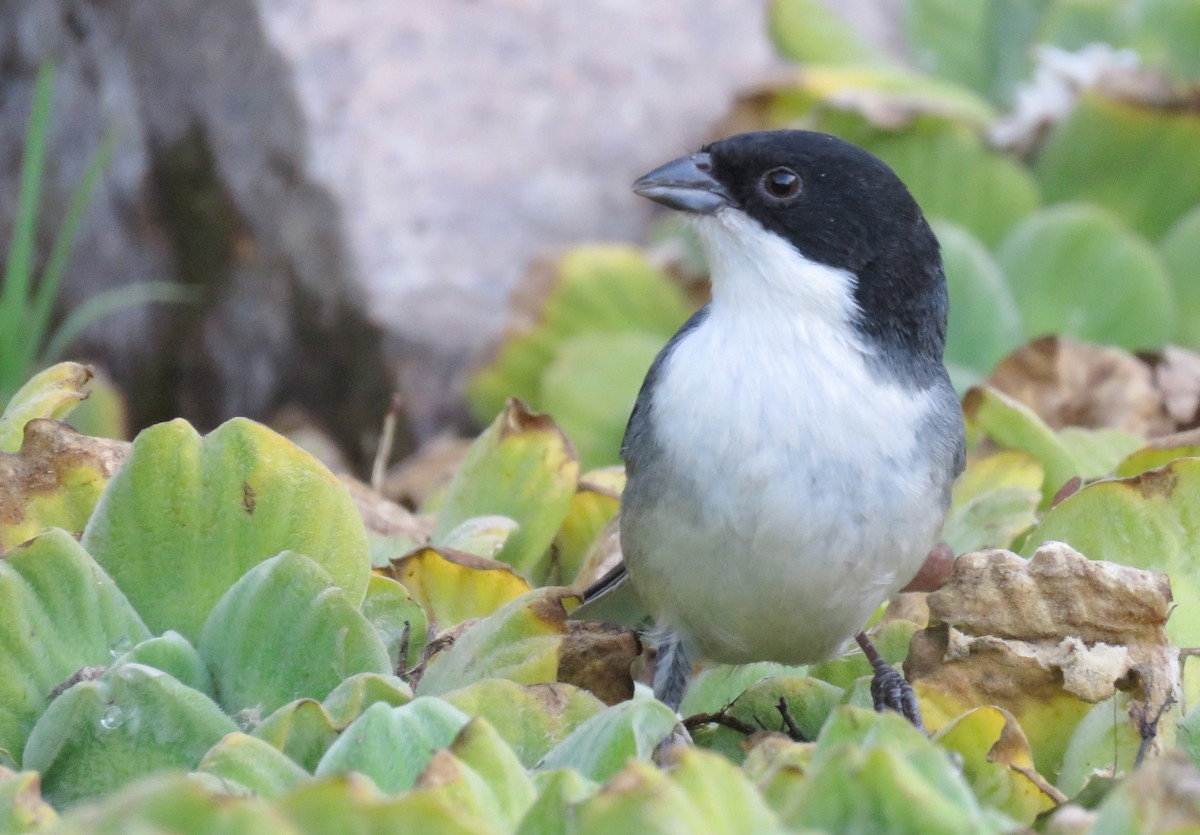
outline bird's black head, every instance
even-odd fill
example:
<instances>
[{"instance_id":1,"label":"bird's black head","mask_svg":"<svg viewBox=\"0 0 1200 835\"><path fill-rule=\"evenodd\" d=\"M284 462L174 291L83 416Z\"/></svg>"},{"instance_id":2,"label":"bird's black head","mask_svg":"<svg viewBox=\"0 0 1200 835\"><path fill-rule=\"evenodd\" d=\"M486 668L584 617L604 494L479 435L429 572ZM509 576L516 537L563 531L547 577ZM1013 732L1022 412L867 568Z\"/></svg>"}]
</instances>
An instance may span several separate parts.
<instances>
[{"instance_id":1,"label":"bird's black head","mask_svg":"<svg viewBox=\"0 0 1200 835\"><path fill-rule=\"evenodd\" d=\"M738 211L786 242L810 262L846 271L854 276L853 297L860 312L855 325L881 347L883 357L895 357L908 372L911 357L935 360L939 372L945 337L947 297L938 244L921 211L903 183L883 161L849 142L819 132L782 130L740 134L711 143L696 154L668 163L636 181L634 191L674 209L705 216Z\"/></svg>"}]
</instances>

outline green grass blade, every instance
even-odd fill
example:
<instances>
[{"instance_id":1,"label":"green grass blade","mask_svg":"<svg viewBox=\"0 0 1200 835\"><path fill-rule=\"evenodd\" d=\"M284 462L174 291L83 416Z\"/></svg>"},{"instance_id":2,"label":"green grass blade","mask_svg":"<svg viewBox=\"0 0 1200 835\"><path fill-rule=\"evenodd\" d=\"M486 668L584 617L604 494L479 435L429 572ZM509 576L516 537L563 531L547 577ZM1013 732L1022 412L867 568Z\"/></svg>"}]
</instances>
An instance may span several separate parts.
<instances>
[{"instance_id":1,"label":"green grass blade","mask_svg":"<svg viewBox=\"0 0 1200 835\"><path fill-rule=\"evenodd\" d=\"M51 337L39 363L48 365L58 360L65 351L80 334L96 321L122 309L155 302L184 303L199 301L200 293L194 288L181 286L167 282L153 281L128 285L104 291L93 296L69 314Z\"/></svg>"},{"instance_id":2,"label":"green grass blade","mask_svg":"<svg viewBox=\"0 0 1200 835\"><path fill-rule=\"evenodd\" d=\"M32 364L47 336L47 330L51 315L74 243L77 229L101 176L111 160L115 144L115 137L110 134L102 142L90 159L83 177L73 192L69 206L54 239L48 260L40 278L33 302L28 324L29 337L23 346L25 353L23 359L27 366Z\"/></svg>"},{"instance_id":3,"label":"green grass blade","mask_svg":"<svg viewBox=\"0 0 1200 835\"><path fill-rule=\"evenodd\" d=\"M24 325L25 310L29 292L37 214L46 153L53 75L52 63L42 62L36 79L21 168L21 181L14 229L4 273L4 286L0 290L0 324L4 340L0 354L0 373L5 377L0 387L10 388L9 376L22 377L28 369L16 364L22 342L28 338Z\"/></svg>"}]
</instances>

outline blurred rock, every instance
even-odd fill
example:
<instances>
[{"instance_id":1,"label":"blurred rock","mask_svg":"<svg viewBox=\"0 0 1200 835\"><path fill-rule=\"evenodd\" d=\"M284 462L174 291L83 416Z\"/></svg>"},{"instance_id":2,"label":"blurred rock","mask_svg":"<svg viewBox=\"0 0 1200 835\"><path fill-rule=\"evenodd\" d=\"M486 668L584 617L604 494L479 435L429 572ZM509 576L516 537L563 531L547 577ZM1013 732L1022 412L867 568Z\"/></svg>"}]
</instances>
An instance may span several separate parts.
<instances>
[{"instance_id":1,"label":"blurred rock","mask_svg":"<svg viewBox=\"0 0 1200 835\"><path fill-rule=\"evenodd\" d=\"M100 289L151 279L196 285L205 295L201 305L142 307L109 317L90 331L74 353L99 359L131 394L134 426L182 413L204 429L235 413L261 418L288 405L306 410L360 465L368 461L392 385L398 379L417 438L465 420L458 398L463 373L500 332L508 293L530 259L540 251L588 240L638 238L651 207L628 193L628 182L651 166L700 144L736 94L779 68L764 32L764 0L715 0L705 5L619 0L583 4L464 0L419 3L382 0L0 0L0 143L7 150L0 169L0 240L11 234L23 133L37 64L49 56L58 67L39 244L41 258L90 155L108 130L117 133L117 151L82 225L64 290L64 305L73 307ZM877 40L894 46L898 0L862 0L840 6Z\"/></svg>"},{"instance_id":2,"label":"blurred rock","mask_svg":"<svg viewBox=\"0 0 1200 835\"><path fill-rule=\"evenodd\" d=\"M9 151L0 172L0 240L11 235L20 155L36 67L47 57L56 64L51 134L38 244L42 259L91 154L107 133L116 138L116 151L83 221L63 290L64 307L72 308L100 290L152 279L198 287L204 301L195 305L157 305L128 309L96 324L72 353L100 359L130 395L130 415L135 427L182 413L204 430L235 413L260 418L288 403L308 411L357 458L365 454L358 432L380 422L391 385L379 331L363 313L365 305L342 245L337 206L310 176L304 119L291 92L292 77L278 55L267 47L252 0L209 2L130 0L100 4L71 0L5 0L0 7L0 62L6 94L0 101L0 144Z\"/></svg>"}]
</instances>

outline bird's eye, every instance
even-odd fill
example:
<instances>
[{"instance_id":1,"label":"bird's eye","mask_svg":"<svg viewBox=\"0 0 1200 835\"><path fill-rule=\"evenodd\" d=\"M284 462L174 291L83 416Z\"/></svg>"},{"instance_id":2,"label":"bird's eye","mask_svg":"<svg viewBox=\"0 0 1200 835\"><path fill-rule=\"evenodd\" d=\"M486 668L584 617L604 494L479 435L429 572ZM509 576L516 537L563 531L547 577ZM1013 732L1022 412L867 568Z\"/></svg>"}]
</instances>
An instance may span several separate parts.
<instances>
[{"instance_id":1,"label":"bird's eye","mask_svg":"<svg viewBox=\"0 0 1200 835\"><path fill-rule=\"evenodd\" d=\"M773 199L782 200L793 197L799 193L801 186L801 179L792 169L780 167L771 170L764 174L761 180L760 185L765 194Z\"/></svg>"}]
</instances>

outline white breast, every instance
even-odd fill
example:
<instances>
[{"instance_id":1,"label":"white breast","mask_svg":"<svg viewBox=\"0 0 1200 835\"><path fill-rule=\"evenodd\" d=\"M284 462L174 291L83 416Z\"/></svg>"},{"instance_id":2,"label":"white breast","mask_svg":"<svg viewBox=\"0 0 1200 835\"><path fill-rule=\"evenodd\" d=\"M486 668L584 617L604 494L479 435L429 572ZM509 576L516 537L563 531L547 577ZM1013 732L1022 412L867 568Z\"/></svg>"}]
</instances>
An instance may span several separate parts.
<instances>
[{"instance_id":1,"label":"white breast","mask_svg":"<svg viewBox=\"0 0 1200 835\"><path fill-rule=\"evenodd\" d=\"M651 405L657 452L642 485L630 484L630 507L621 515L627 564L636 588L662 622L684 635L703 656L722 661L776 660L793 664L828 657L860 628L873 610L916 572L935 537L942 517L942 490L916 441L931 407L930 395L881 380L868 366L867 349L849 322L854 315L852 275L804 260L784 242L774 264L758 255L746 258L743 221L736 216L708 234L714 271L714 299L708 319L678 343L662 368Z\"/></svg>"}]
</instances>

